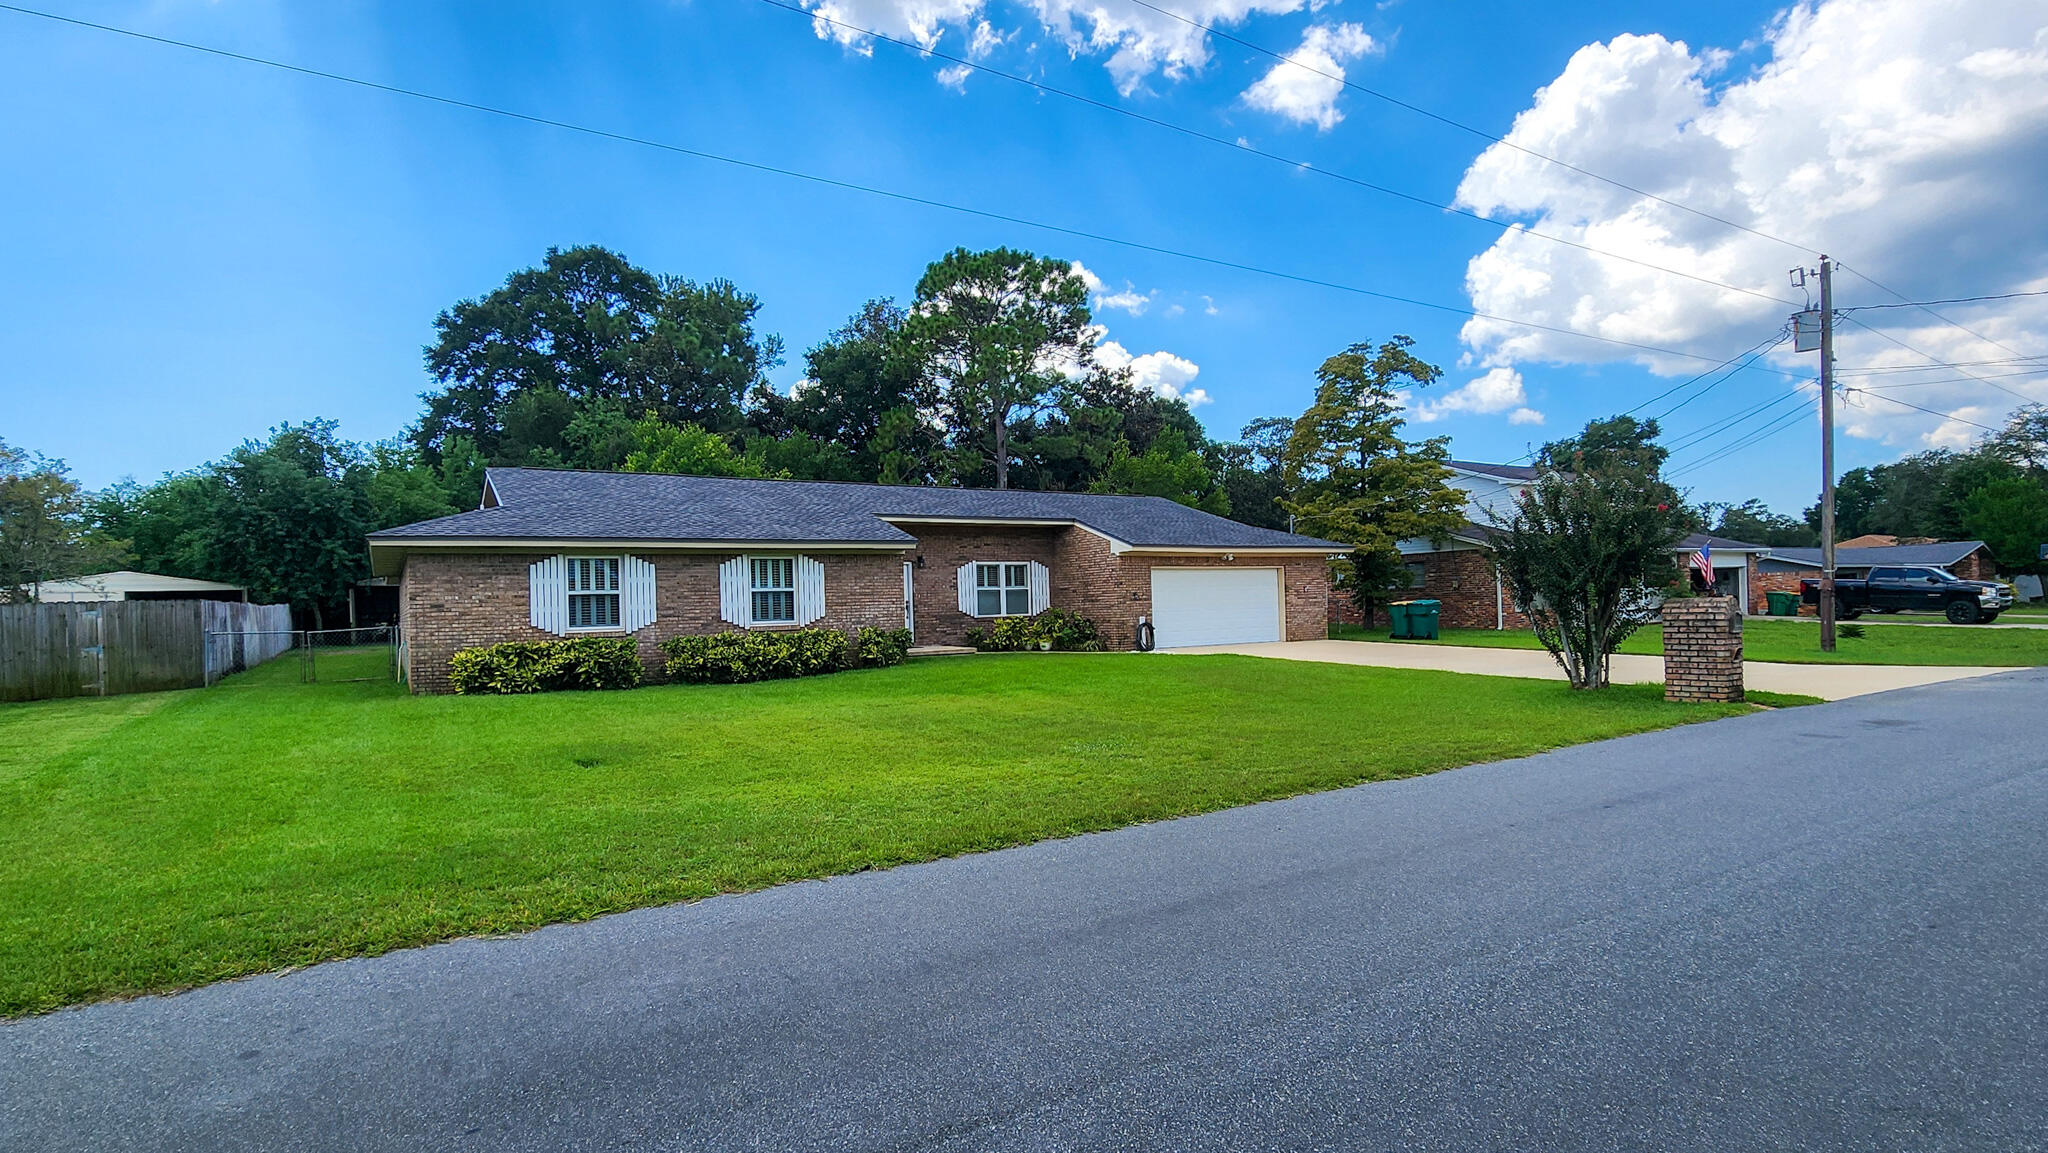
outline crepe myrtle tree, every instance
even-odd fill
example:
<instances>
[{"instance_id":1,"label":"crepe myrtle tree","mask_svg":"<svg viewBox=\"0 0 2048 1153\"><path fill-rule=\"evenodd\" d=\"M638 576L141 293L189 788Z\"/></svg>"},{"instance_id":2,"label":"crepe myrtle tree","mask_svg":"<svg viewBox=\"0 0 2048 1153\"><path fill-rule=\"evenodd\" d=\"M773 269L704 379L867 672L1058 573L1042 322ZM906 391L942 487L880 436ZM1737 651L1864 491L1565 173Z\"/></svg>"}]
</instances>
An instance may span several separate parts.
<instances>
[{"instance_id":1,"label":"crepe myrtle tree","mask_svg":"<svg viewBox=\"0 0 2048 1153\"><path fill-rule=\"evenodd\" d=\"M1678 576L1675 548L1692 526L1684 507L1661 498L1659 485L1632 471L1546 472L1521 493L1510 517L1495 520L1490 557L1517 604L1531 620L1539 640L1564 669L1574 689L1604 688L1608 682L1610 657L1626 637L1653 618L1654 591L1672 585Z\"/></svg>"}]
</instances>

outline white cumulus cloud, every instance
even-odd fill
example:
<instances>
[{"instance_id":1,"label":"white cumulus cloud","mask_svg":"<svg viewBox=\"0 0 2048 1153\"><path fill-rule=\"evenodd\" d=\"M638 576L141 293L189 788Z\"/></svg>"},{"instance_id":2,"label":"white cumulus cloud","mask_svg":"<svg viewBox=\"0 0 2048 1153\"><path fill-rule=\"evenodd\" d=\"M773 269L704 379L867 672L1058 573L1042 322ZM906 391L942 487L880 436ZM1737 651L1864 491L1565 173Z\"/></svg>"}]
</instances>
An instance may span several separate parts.
<instances>
[{"instance_id":1,"label":"white cumulus cloud","mask_svg":"<svg viewBox=\"0 0 2048 1153\"><path fill-rule=\"evenodd\" d=\"M1147 310L1156 294L1140 292L1127 280L1122 290L1112 291L1102 278L1077 260L1071 263L1072 272L1080 277L1091 295L1094 310L1121 310L1133 316L1140 316Z\"/></svg>"},{"instance_id":2,"label":"white cumulus cloud","mask_svg":"<svg viewBox=\"0 0 2048 1153\"><path fill-rule=\"evenodd\" d=\"M1723 359L1771 335L1800 301L1784 270L1815 259L1768 236L1810 244L1914 299L1985 295L2043 286L2048 271L2048 41L2048 7L2035 0L1824 0L1784 10L1763 33L1753 68L1730 67L1730 54L1652 35L1627 35L1582 47L1514 122L1507 141L1643 190L1621 189L1496 144L1471 164L1458 189L1459 204L1518 224L1467 265L1467 285L1475 310ZM1940 310L1987 340L1910 309L1863 312L1854 319L1949 362L1993 361L2048 354L2048 298L1943 306ZM1950 371L1925 373L1926 386L1891 392L1946 419L1882 401L1873 377L1845 431L1904 446L1959 443L1967 421L1993 425L2021 400ZM1491 369L1632 359L1664 375L1694 374L1706 365L1474 318L1461 331L1473 362ZM1851 384L1857 370L1927 362L1852 324L1841 329L1837 360ZM1522 226L1789 301L1766 300L1543 241ZM1894 302L1880 289L1845 271L1836 277L1837 308ZM2028 397L2048 399L2048 375L2000 381ZM1794 357L1786 347L1775 363L1802 372L1814 369L1812 354ZM1681 202L1754 232L1673 208L1656 197Z\"/></svg>"},{"instance_id":3,"label":"white cumulus cloud","mask_svg":"<svg viewBox=\"0 0 2048 1153\"><path fill-rule=\"evenodd\" d=\"M1128 370L1132 387L1166 399L1181 399L1193 408L1210 402L1212 398L1203 389L1191 387L1200 370L1198 365L1185 358L1163 350L1134 356L1119 342L1104 338L1095 348L1097 363L1112 371Z\"/></svg>"},{"instance_id":4,"label":"white cumulus cloud","mask_svg":"<svg viewBox=\"0 0 2048 1153\"><path fill-rule=\"evenodd\" d=\"M1383 49L1359 24L1314 24L1306 32L1300 46L1244 92L1243 97L1252 107L1270 112L1299 124L1314 124L1321 132L1330 130L1343 119L1336 102L1343 89L1346 64Z\"/></svg>"},{"instance_id":5,"label":"white cumulus cloud","mask_svg":"<svg viewBox=\"0 0 2048 1153\"><path fill-rule=\"evenodd\" d=\"M1313 6L1310 0L1184 0L1166 7L1185 19L1132 4L1104 4L1094 0L1028 0L1023 6L1035 24L1073 57L1100 57L1122 93L1129 94L1155 74L1174 82L1201 70L1213 56L1209 34L1200 26L1225 27L1240 24L1253 14L1287 14ZM975 58L986 56L1019 29L997 27L984 0L803 0L819 39L833 40L858 53L872 54L872 31L935 48L948 28L956 29Z\"/></svg>"},{"instance_id":6,"label":"white cumulus cloud","mask_svg":"<svg viewBox=\"0 0 2048 1153\"><path fill-rule=\"evenodd\" d=\"M984 8L983 0L812 0L803 6L814 15L813 30L819 39L831 40L864 55L872 55L873 43L868 31L912 41L928 49L936 46L946 26L966 27Z\"/></svg>"},{"instance_id":7,"label":"white cumulus cloud","mask_svg":"<svg viewBox=\"0 0 2048 1153\"><path fill-rule=\"evenodd\" d=\"M1520 373L1509 367L1496 367L1439 398L1414 401L1412 395L1404 394L1411 417L1423 423L1435 422L1457 413L1488 414L1509 413L1510 422L1516 424L1541 424L1544 418L1540 412L1528 406L1525 385Z\"/></svg>"}]
</instances>

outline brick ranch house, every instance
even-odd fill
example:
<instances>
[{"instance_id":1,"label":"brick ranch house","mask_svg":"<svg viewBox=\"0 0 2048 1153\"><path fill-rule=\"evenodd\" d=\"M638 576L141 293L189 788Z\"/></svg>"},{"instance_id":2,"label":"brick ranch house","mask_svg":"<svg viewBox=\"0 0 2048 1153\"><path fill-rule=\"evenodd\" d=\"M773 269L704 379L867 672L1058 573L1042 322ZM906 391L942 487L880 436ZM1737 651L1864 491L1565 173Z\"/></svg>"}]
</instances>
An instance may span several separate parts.
<instances>
[{"instance_id":1,"label":"brick ranch house","mask_svg":"<svg viewBox=\"0 0 2048 1153\"><path fill-rule=\"evenodd\" d=\"M1141 620L1153 624L1157 648L1324 638L1334 542L1239 524L1162 498L526 469L490 469L479 509L371 534L372 571L398 581L406 677L416 692L447 692L450 656L462 647L567 636L633 636L651 679L660 679L659 642L672 636L742 629L909 627L918 645L959 644L969 628L1057 607L1096 621L1109 649L1135 648Z\"/></svg>"}]
</instances>

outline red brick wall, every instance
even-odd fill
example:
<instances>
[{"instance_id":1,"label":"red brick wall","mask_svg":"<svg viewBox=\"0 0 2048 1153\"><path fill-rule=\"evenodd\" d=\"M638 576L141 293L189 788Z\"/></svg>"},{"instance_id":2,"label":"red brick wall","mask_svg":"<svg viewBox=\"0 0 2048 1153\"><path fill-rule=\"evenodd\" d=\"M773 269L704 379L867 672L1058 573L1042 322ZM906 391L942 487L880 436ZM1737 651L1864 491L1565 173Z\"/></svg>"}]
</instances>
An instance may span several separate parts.
<instances>
[{"instance_id":1,"label":"red brick wall","mask_svg":"<svg viewBox=\"0 0 2048 1153\"><path fill-rule=\"evenodd\" d=\"M961 645L969 628L990 626L992 621L963 614L959 609L958 572L960 565L971 562L1037 562L1047 566L1051 580L1051 604L1060 607L1073 607L1062 600L1057 559L1057 539L1069 530L1054 528L999 528L919 524L906 528L919 538L914 560L922 566L915 570L915 640L918 645Z\"/></svg>"},{"instance_id":2,"label":"red brick wall","mask_svg":"<svg viewBox=\"0 0 2048 1153\"><path fill-rule=\"evenodd\" d=\"M400 615L408 649L408 677L414 692L448 692L449 661L456 649L516 640L560 639L529 624L528 569L543 553L462 554L415 553L408 557L400 591ZM720 619L717 565L737 554L648 552L634 552L656 566L656 623L633 634L649 680L662 680L659 643L672 636L711 633L736 627ZM893 553L838 554L809 552L825 566L825 616L815 625L851 631L866 626L893 628L902 626L902 556ZM617 631L575 634L581 636L625 636Z\"/></svg>"},{"instance_id":3,"label":"red brick wall","mask_svg":"<svg viewBox=\"0 0 2048 1153\"><path fill-rule=\"evenodd\" d=\"M1981 580L1988 581L1997 579L1994 564L1987 550L1980 548L1948 568L1958 577L1967 580Z\"/></svg>"},{"instance_id":4,"label":"red brick wall","mask_svg":"<svg viewBox=\"0 0 2048 1153\"><path fill-rule=\"evenodd\" d=\"M1326 636L1330 581L1328 563L1319 557L1264 558L1245 554L1232 561L1197 555L1113 555L1106 540L1079 528L991 528L920 525L914 554L806 552L825 564L826 614L818 626L850 630L865 626L896 628L903 624L902 564L922 557L923 565L913 569L917 644L962 644L967 629L991 623L959 612L956 571L964 562L1037 561L1048 566L1051 605L1082 613L1101 625L1105 647L1117 650L1135 646L1137 617L1150 614L1150 571L1154 566L1271 567L1281 568L1287 640L1321 639ZM417 692L447 692L449 659L457 649L514 640L556 639L529 624L528 568L544 554L417 554L408 557L400 593L400 613L409 649L409 679ZM650 680L661 680L659 642L673 636L710 633L734 627L720 619L717 566L737 554L636 552L656 566L657 621L634 635Z\"/></svg>"},{"instance_id":5,"label":"red brick wall","mask_svg":"<svg viewBox=\"0 0 2048 1153\"><path fill-rule=\"evenodd\" d=\"M1474 548L1405 556L1407 562L1424 565L1423 582L1398 591L1397 599L1435 599L1441 602L1439 622L1443 628L1498 628L1505 617L1505 628L1516 629L1530 627L1527 618L1514 606L1511 595L1498 595L1494 570L1485 553Z\"/></svg>"},{"instance_id":6,"label":"red brick wall","mask_svg":"<svg viewBox=\"0 0 2048 1153\"><path fill-rule=\"evenodd\" d=\"M1801 580L1818 578L1818 570L1798 570L1786 572L1763 572L1753 557L1751 563L1751 614L1766 614L1768 610L1768 593L1774 591L1788 592L1796 595L1801 592ZM1816 615L1817 607L1802 605L1800 611L1801 615Z\"/></svg>"},{"instance_id":7,"label":"red brick wall","mask_svg":"<svg viewBox=\"0 0 2048 1153\"><path fill-rule=\"evenodd\" d=\"M1739 701L1743 699L1743 622L1736 597L1699 597L1666 601L1662 609L1666 699L1677 701Z\"/></svg>"}]
</instances>

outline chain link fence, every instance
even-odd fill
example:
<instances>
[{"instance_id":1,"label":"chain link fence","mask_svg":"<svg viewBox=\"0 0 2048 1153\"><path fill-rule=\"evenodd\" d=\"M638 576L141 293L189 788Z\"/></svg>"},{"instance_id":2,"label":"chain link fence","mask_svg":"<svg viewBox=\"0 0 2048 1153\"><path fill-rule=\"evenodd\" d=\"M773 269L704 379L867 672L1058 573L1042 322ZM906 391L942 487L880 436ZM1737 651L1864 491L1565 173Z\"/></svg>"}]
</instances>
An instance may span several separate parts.
<instances>
[{"instance_id":1,"label":"chain link fence","mask_svg":"<svg viewBox=\"0 0 2048 1153\"><path fill-rule=\"evenodd\" d=\"M288 679L306 683L346 683L397 680L401 666L399 630L392 625L379 626L314 630L278 630L266 632L243 632L235 635L239 643L281 654L259 676L234 678L219 682L225 685L260 686ZM238 661L225 671L241 672L254 667Z\"/></svg>"}]
</instances>

